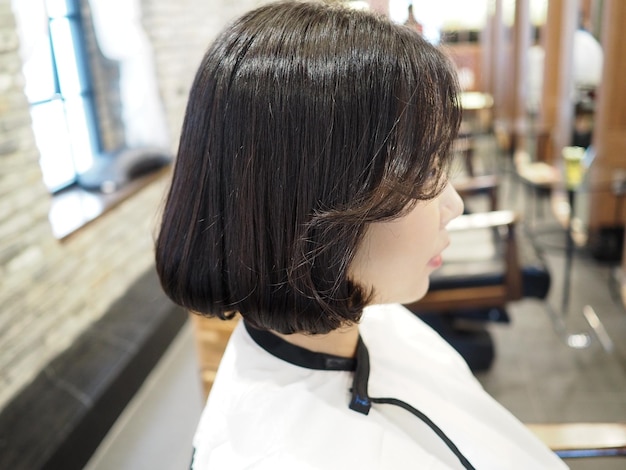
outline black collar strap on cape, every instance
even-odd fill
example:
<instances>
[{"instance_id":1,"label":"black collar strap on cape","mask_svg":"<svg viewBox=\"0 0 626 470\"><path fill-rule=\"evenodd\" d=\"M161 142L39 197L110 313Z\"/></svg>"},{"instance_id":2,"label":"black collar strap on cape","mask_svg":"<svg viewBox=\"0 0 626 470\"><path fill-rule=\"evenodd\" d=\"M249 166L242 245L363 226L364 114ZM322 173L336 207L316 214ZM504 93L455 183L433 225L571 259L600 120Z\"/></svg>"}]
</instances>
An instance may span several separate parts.
<instances>
[{"instance_id":1,"label":"black collar strap on cape","mask_svg":"<svg viewBox=\"0 0 626 470\"><path fill-rule=\"evenodd\" d=\"M441 429L424 414L406 402L393 398L375 398L368 395L367 389L370 370L369 353L360 335L358 339L356 358L348 358L311 351L289 343L271 332L257 329L244 322L245 328L253 340L262 348L272 355L293 365L316 370L343 371L354 371L354 375L349 408L357 412L367 415L373 403L399 406L420 419L432 429L455 455L466 470L476 470Z\"/></svg>"},{"instance_id":2,"label":"black collar strap on cape","mask_svg":"<svg viewBox=\"0 0 626 470\"><path fill-rule=\"evenodd\" d=\"M346 371L355 371L356 367L356 358L348 358L322 353L314 352L292 344L284 340L278 336L268 331L260 330L253 327L244 321L244 324L249 334L258 345L272 355L288 363L305 368L317 370Z\"/></svg>"}]
</instances>

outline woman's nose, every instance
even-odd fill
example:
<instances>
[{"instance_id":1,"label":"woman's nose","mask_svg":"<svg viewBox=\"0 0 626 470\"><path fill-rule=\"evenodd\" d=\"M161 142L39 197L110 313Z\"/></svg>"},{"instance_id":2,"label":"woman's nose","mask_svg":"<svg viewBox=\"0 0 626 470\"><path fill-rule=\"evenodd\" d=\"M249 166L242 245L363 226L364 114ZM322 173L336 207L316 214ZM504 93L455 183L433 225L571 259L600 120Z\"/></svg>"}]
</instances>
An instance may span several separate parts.
<instances>
[{"instance_id":1,"label":"woman's nose","mask_svg":"<svg viewBox=\"0 0 626 470\"><path fill-rule=\"evenodd\" d=\"M445 227L449 222L463 213L464 205L463 200L452 185L449 182L440 197L442 213L441 219L442 227Z\"/></svg>"}]
</instances>

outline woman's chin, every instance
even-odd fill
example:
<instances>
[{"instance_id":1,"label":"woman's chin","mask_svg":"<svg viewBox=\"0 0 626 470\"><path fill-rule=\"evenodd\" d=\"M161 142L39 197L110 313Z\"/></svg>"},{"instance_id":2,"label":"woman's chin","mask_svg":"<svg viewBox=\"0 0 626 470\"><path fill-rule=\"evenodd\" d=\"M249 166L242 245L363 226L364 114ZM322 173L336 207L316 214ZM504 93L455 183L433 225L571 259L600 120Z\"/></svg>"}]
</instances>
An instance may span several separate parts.
<instances>
[{"instance_id":1,"label":"woman's chin","mask_svg":"<svg viewBox=\"0 0 626 470\"><path fill-rule=\"evenodd\" d=\"M423 282L419 289L416 289L411 296L411 300L407 301L408 302L402 302L405 304L417 302L423 298L428 292L430 285L430 280L427 276L425 282Z\"/></svg>"},{"instance_id":2,"label":"woman's chin","mask_svg":"<svg viewBox=\"0 0 626 470\"><path fill-rule=\"evenodd\" d=\"M411 304L420 300L427 294L429 287L429 283L428 279L419 289L413 289L408 292L399 293L393 296L390 296L386 299L381 299L381 301L378 301L375 299L374 303L383 304L397 303L402 304Z\"/></svg>"}]
</instances>

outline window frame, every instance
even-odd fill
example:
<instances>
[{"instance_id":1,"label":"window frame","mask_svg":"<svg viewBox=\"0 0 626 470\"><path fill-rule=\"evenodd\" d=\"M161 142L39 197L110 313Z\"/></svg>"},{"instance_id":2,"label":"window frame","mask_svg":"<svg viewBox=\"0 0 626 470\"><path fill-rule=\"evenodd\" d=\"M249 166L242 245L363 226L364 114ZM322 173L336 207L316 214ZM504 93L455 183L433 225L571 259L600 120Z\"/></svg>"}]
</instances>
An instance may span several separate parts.
<instances>
[{"instance_id":1,"label":"window frame","mask_svg":"<svg viewBox=\"0 0 626 470\"><path fill-rule=\"evenodd\" d=\"M47 19L47 37L50 54L50 60L53 88L51 95L29 102L31 117L38 110L53 103L60 103L63 116L63 126L66 130L67 140L67 150L71 153L66 161L72 165L72 176L57 184L46 184L51 194L56 194L77 184L80 172L79 159L83 159L85 166L92 161L94 156L102 151L102 146L94 88L90 67L89 56L86 45L87 39L79 0L41 0ZM61 70L60 58L63 53L60 49L59 35L63 28L71 41L73 51L72 64L75 71L73 78L78 85L78 89L68 91L67 82L62 77L71 70ZM85 132L76 132L72 130L71 117L68 112L70 107L82 106L82 114L76 113L75 109L71 111L72 116L79 117L84 124ZM42 136L33 125L33 129L41 157L40 164L45 158L46 148L41 145ZM84 142L82 151L78 151L80 138ZM42 172L46 181L46 171L42 163Z\"/></svg>"}]
</instances>

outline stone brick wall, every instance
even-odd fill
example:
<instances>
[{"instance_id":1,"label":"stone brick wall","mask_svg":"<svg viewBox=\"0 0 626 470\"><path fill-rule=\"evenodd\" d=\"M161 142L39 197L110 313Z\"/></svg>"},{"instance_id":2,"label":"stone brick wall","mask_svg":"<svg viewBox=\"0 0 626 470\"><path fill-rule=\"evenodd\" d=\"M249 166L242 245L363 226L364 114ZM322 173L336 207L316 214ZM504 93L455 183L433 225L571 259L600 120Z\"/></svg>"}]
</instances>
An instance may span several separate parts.
<instances>
[{"instance_id":1,"label":"stone brick wall","mask_svg":"<svg viewBox=\"0 0 626 470\"><path fill-rule=\"evenodd\" d=\"M144 26L155 50L155 60L160 86L160 92L166 108L170 134L177 141L183 117L189 90L195 72L210 42L225 25L244 12L269 1L267 0L185 0L177 2L169 2L157 0L142 0Z\"/></svg>"},{"instance_id":2,"label":"stone brick wall","mask_svg":"<svg viewBox=\"0 0 626 470\"><path fill-rule=\"evenodd\" d=\"M158 181L144 189L62 242L53 237L47 217L51 198L42 182L37 150L30 125L28 105L24 95L17 36L10 0L0 0L0 409L52 359L71 344L77 336L102 315L106 310L153 262L153 235L158 209L168 181ZM259 0L184 0L177 2L142 0L145 28L153 44L160 90L173 140L177 141L189 87L197 66L209 42L223 25L237 15L263 2Z\"/></svg>"}]
</instances>

